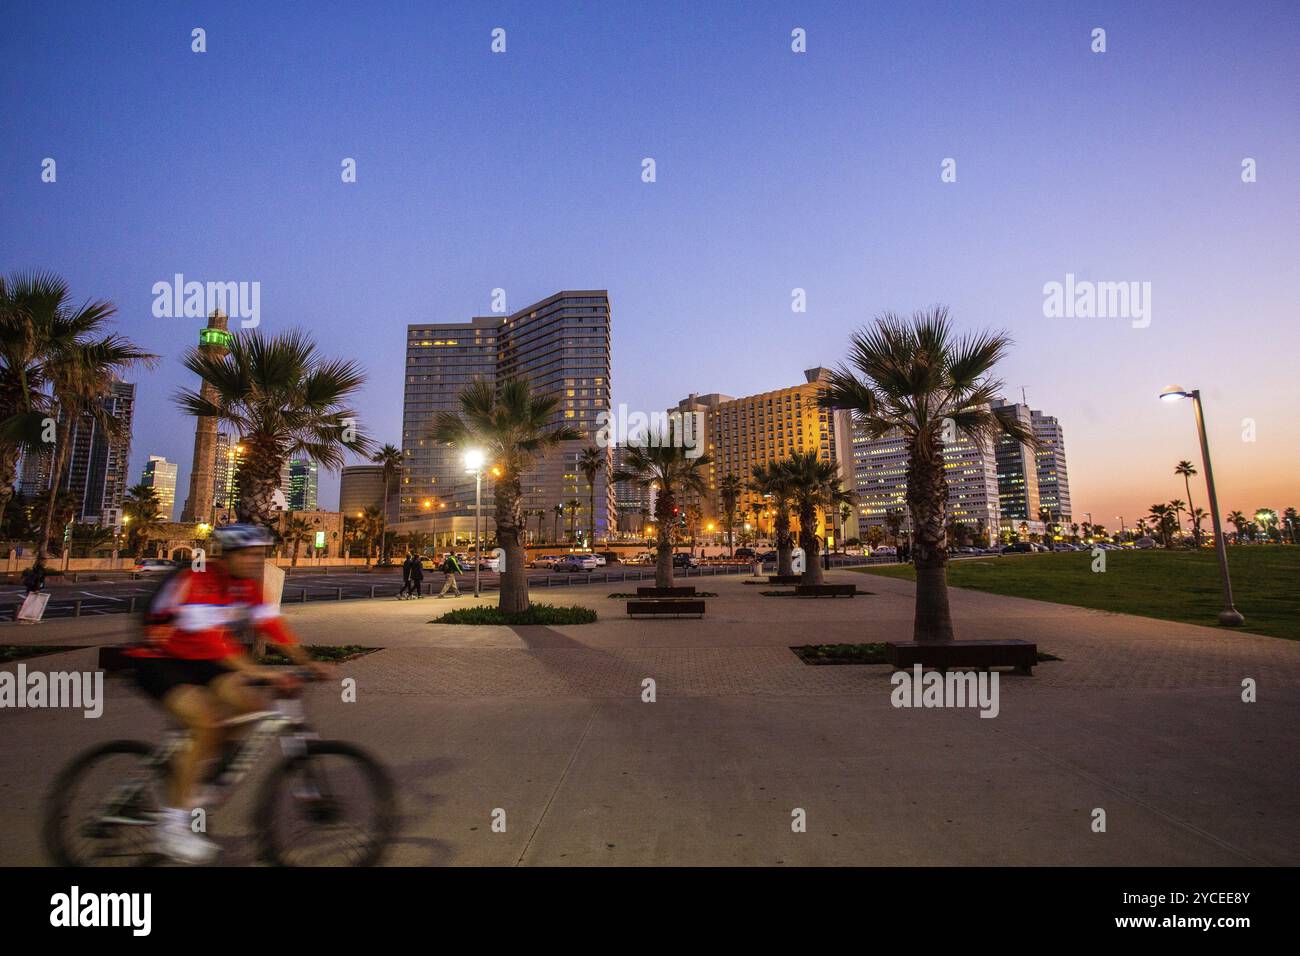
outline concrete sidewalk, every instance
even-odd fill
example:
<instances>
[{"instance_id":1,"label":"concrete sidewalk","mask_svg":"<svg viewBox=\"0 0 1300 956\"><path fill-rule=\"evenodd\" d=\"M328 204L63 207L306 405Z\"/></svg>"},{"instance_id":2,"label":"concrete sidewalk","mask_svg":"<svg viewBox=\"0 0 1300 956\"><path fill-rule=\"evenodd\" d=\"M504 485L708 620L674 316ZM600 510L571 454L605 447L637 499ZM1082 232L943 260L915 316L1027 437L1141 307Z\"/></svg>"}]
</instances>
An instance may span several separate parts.
<instances>
[{"instance_id":1,"label":"concrete sidewalk","mask_svg":"<svg viewBox=\"0 0 1300 956\"><path fill-rule=\"evenodd\" d=\"M538 593L537 600L595 607L602 617L595 625L551 628L452 627L425 622L474 598L370 601L286 608L287 617L306 642L379 646L385 649L339 667L357 681L359 701L346 705L324 686L312 690L309 707L324 736L345 738L374 750L399 779L404 823L390 862L410 864L1177 864L1300 863L1300 775L1293 751L1300 720L1300 643L959 590L951 592L959 638L1025 636L1064 660L1041 664L1033 678L1002 677L1000 717L981 720L975 711L894 709L886 666L804 666L789 645L908 639L913 606L910 582L837 571L829 579L854 582L874 594L849 600L769 598L734 576L690 582L716 593L703 620L629 621L608 589L590 586ZM41 793L59 767L86 745L116 736L155 737L163 725L154 708L112 680L106 715L94 722L68 712L0 711L0 864L41 862L36 830ZM0 641L51 644L105 643L120 639L126 621L84 620L8 629ZM251 863L245 808L238 800L212 816L230 863ZM89 667L92 651L38 658L42 670ZM1242 704L1240 683L1247 676L1259 682L1259 703ZM1095 807L1107 810L1107 833L1089 829ZM807 811L807 833L790 831L795 808ZM495 808L506 810L507 832L490 829ZM656 681L656 703L640 700L645 678Z\"/></svg>"}]
</instances>

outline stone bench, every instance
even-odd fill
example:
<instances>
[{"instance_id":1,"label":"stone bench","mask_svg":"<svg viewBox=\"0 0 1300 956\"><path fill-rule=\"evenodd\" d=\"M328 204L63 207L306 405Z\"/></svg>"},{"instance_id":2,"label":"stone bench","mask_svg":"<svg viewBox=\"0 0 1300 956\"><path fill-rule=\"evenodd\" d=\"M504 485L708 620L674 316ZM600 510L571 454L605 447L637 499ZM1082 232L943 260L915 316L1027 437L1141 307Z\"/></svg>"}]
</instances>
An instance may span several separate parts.
<instances>
[{"instance_id":1,"label":"stone bench","mask_svg":"<svg viewBox=\"0 0 1300 956\"><path fill-rule=\"evenodd\" d=\"M703 617L706 606L704 600L638 600L627 602L627 614L631 617L681 617L688 616Z\"/></svg>"},{"instance_id":2,"label":"stone bench","mask_svg":"<svg viewBox=\"0 0 1300 956\"><path fill-rule=\"evenodd\" d=\"M886 646L889 662L896 668L909 669L917 664L942 670L967 668L980 669L1002 666L1012 666L1020 673L1030 675L1037 661L1037 648L1035 643L1016 639L1001 639L984 641L907 642L888 642Z\"/></svg>"},{"instance_id":3,"label":"stone bench","mask_svg":"<svg viewBox=\"0 0 1300 956\"><path fill-rule=\"evenodd\" d=\"M853 598L858 590L855 584L821 584L819 585L797 585L794 590L797 597L821 597L828 596L833 598L843 596Z\"/></svg>"},{"instance_id":4,"label":"stone bench","mask_svg":"<svg viewBox=\"0 0 1300 956\"><path fill-rule=\"evenodd\" d=\"M642 586L638 586L636 590L638 598L686 598L696 596L696 586L675 586L666 588Z\"/></svg>"}]
</instances>

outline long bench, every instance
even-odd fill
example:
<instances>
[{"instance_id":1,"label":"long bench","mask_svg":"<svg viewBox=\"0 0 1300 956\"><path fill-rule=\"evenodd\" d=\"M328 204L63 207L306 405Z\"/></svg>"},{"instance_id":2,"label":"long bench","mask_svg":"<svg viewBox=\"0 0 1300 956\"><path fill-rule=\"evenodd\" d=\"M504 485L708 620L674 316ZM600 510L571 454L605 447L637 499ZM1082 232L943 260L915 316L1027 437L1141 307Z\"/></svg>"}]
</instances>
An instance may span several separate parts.
<instances>
[{"instance_id":1,"label":"long bench","mask_svg":"<svg viewBox=\"0 0 1300 956\"><path fill-rule=\"evenodd\" d=\"M627 614L631 617L678 617L693 616L702 618L705 612L706 605L703 600L636 600L627 602Z\"/></svg>"},{"instance_id":2,"label":"long bench","mask_svg":"<svg viewBox=\"0 0 1300 956\"><path fill-rule=\"evenodd\" d=\"M802 580L802 575L768 575L768 583L778 585L794 585L799 584Z\"/></svg>"},{"instance_id":3,"label":"long bench","mask_svg":"<svg viewBox=\"0 0 1300 956\"><path fill-rule=\"evenodd\" d=\"M910 669L918 664L942 670L964 668L986 669L1001 666L1012 666L1020 673L1030 675L1037 661L1037 643L1014 639L981 641L907 642L887 642L886 647L889 661L895 668Z\"/></svg>"},{"instance_id":4,"label":"long bench","mask_svg":"<svg viewBox=\"0 0 1300 956\"><path fill-rule=\"evenodd\" d=\"M658 587L638 586L636 590L638 598L679 598L694 597L696 593L696 586L677 586L662 588Z\"/></svg>"},{"instance_id":5,"label":"long bench","mask_svg":"<svg viewBox=\"0 0 1300 956\"><path fill-rule=\"evenodd\" d=\"M837 597L844 596L853 598L858 590L855 584L821 584L819 585L797 585L794 590L797 597Z\"/></svg>"}]
</instances>

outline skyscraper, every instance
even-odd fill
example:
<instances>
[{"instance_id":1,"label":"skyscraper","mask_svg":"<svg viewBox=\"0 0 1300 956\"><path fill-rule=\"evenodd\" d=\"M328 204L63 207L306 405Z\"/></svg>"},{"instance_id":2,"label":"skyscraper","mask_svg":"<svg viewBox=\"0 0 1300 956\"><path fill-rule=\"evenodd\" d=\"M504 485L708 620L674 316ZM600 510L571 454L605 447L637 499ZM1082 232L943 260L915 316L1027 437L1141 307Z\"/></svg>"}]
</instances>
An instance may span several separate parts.
<instances>
[{"instance_id":1,"label":"skyscraper","mask_svg":"<svg viewBox=\"0 0 1300 956\"><path fill-rule=\"evenodd\" d=\"M318 463L309 459L294 459L286 460L281 471L281 490L285 497L288 511L317 511Z\"/></svg>"},{"instance_id":2,"label":"skyscraper","mask_svg":"<svg viewBox=\"0 0 1300 956\"><path fill-rule=\"evenodd\" d=\"M84 523L97 523L116 514L121 505L127 484L135 397L135 384L115 380L110 384L108 393L100 398L102 411L117 424L112 430L106 429L90 414L80 415L69 431L70 453L59 483L60 489L73 495L77 506L72 520ZM34 497L49 489L52 473L50 454L29 454L23 457L19 487L25 497Z\"/></svg>"},{"instance_id":3,"label":"skyscraper","mask_svg":"<svg viewBox=\"0 0 1300 956\"><path fill-rule=\"evenodd\" d=\"M218 421L212 417L196 417L193 458L190 474L189 492L181 516L181 521L209 521L212 514L212 504L215 500ZM228 317L218 311L214 311L199 334L198 348L206 354L218 357L226 356L232 336L227 329ZM215 403L218 391L205 380L200 386L200 396Z\"/></svg>"},{"instance_id":4,"label":"skyscraper","mask_svg":"<svg viewBox=\"0 0 1300 956\"><path fill-rule=\"evenodd\" d=\"M589 500L586 482L576 467L582 448L594 444L598 412L610 409L610 307L605 290L560 292L508 315L472 318L467 322L410 325L407 334L407 366L404 390L403 439L404 468L401 483L400 517L412 527L457 537L473 527L474 479L465 474L461 451L437 446L429 436L438 411L459 411L458 395L475 381L496 383L512 377L527 378L535 394L551 395L560 402L551 424L569 424L585 435L550 452L522 476L524 509L547 509L576 498L584 510ZM601 539L613 529L613 492L604 473L596 479L596 536ZM492 529L490 469L483 479L484 528Z\"/></svg>"},{"instance_id":5,"label":"skyscraper","mask_svg":"<svg viewBox=\"0 0 1300 956\"><path fill-rule=\"evenodd\" d=\"M150 455L142 473L142 483L154 489L159 501L159 512L165 521L171 521L173 517L177 477L177 464L168 462L164 456Z\"/></svg>"},{"instance_id":6,"label":"skyscraper","mask_svg":"<svg viewBox=\"0 0 1300 956\"><path fill-rule=\"evenodd\" d=\"M1063 430L1057 418L1036 410L1030 410L1034 433L1039 443L1036 455L1040 500L1042 509L1050 514L1052 521L1068 525L1073 517Z\"/></svg>"},{"instance_id":7,"label":"skyscraper","mask_svg":"<svg viewBox=\"0 0 1300 956\"><path fill-rule=\"evenodd\" d=\"M1017 531L1024 525L1035 531L1042 530L1039 514L1041 505L1038 476L1038 466L1034 449L1005 434L996 440L997 470L1002 522ZM996 400L990 405L1004 416L1014 418L1026 429L1032 431L1032 416L1027 405Z\"/></svg>"}]
</instances>

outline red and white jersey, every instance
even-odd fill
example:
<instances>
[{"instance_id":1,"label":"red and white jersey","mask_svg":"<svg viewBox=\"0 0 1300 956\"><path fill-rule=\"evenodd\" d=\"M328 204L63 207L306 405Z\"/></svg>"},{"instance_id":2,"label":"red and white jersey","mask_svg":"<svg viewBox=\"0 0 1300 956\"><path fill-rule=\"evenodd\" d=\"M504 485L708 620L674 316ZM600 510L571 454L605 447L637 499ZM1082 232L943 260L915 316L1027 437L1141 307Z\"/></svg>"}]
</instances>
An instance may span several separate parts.
<instances>
[{"instance_id":1,"label":"red and white jersey","mask_svg":"<svg viewBox=\"0 0 1300 956\"><path fill-rule=\"evenodd\" d=\"M209 560L204 571L182 570L164 582L152 601L144 623L145 641L126 653L138 657L165 657L189 660L219 660L246 652L239 635L250 628L263 632L271 642L283 645L295 643L295 639L276 608L265 603L260 582L252 579L233 577L219 561Z\"/></svg>"}]
</instances>

